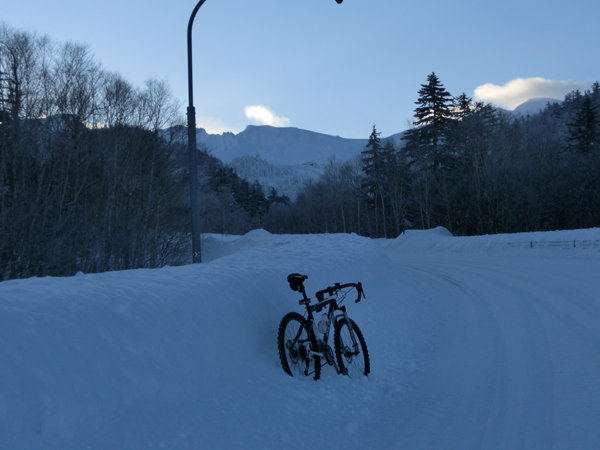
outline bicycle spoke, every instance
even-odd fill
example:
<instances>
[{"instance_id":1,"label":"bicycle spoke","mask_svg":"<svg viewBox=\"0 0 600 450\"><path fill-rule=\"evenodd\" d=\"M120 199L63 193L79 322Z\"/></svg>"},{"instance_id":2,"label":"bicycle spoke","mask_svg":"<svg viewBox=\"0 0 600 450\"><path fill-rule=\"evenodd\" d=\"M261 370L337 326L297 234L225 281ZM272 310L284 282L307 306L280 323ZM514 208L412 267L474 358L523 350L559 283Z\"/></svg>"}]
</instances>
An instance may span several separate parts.
<instances>
[{"instance_id":1,"label":"bicycle spoke","mask_svg":"<svg viewBox=\"0 0 600 450\"><path fill-rule=\"evenodd\" d=\"M370 371L370 363L367 348L362 334L354 322L350 320L352 332L346 319L341 319L336 325L334 336L335 350L340 371L352 378L359 378L367 375Z\"/></svg>"},{"instance_id":2,"label":"bicycle spoke","mask_svg":"<svg viewBox=\"0 0 600 450\"><path fill-rule=\"evenodd\" d=\"M300 315L296 313L290 313L283 318L279 328L278 339L278 344L281 363L284 370L290 375L300 377L308 376L314 373L316 379L318 379L320 372L320 360L310 353L310 344L308 336L308 327L304 318Z\"/></svg>"}]
</instances>

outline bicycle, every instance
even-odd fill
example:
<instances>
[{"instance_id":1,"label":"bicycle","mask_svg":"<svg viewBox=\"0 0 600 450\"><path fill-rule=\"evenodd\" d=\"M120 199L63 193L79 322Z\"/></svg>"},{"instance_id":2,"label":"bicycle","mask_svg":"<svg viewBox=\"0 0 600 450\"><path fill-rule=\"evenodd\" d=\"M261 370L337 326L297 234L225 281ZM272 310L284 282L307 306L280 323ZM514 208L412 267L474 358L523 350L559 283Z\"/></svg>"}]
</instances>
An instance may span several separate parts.
<instances>
[{"instance_id":1,"label":"bicycle","mask_svg":"<svg viewBox=\"0 0 600 450\"><path fill-rule=\"evenodd\" d=\"M354 303L359 303L364 294L361 282L342 284L338 283L314 293L318 303L311 305L311 299L307 297L303 282L309 277L294 272L286 277L291 289L301 293L304 297L298 303L306 307L305 316L295 312L290 312L283 317L278 328L278 349L283 371L292 376L307 377L313 374L316 381L320 378L322 360L335 368L336 372L355 379L370 374L370 360L365 340L361 331L354 321L347 316L346 307L341 304L352 289L356 289L358 296ZM315 313L320 313L325 307L329 308L318 323L315 319ZM334 352L328 342L332 324L334 329L333 338Z\"/></svg>"}]
</instances>

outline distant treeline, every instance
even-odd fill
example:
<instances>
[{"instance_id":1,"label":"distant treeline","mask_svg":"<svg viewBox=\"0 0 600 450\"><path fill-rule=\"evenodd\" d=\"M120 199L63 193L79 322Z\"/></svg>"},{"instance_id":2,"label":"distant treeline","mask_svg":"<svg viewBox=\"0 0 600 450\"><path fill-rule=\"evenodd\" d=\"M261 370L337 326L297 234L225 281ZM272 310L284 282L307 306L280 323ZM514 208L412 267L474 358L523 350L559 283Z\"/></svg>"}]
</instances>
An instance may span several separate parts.
<instances>
[{"instance_id":1,"label":"distant treeline","mask_svg":"<svg viewBox=\"0 0 600 450\"><path fill-rule=\"evenodd\" d=\"M405 133L400 145L381 140L374 125L367 147L354 163L339 164L331 163L320 180L308 183L293 203L273 208L265 221L266 230L277 233L291 232L295 233L350 232L373 237L395 237L407 227L422 229L444 226L457 236L600 227L600 85L597 81L584 93L577 91L569 93L561 104L550 104L538 115L520 117L480 102L475 102L464 94L452 98L433 72L418 92L414 126Z\"/></svg>"},{"instance_id":2,"label":"distant treeline","mask_svg":"<svg viewBox=\"0 0 600 450\"><path fill-rule=\"evenodd\" d=\"M149 79L142 88L135 87L118 74L105 71L85 46L72 43L58 44L43 36L0 25L0 281L7 279L173 265L191 262L187 135L180 107L165 81ZM202 232L240 234L261 226L273 233L353 232L370 237L395 237L407 227L429 228L441 225L459 235L591 227L600 225L600 153L598 141L600 89L596 82L589 91L569 93L561 105L549 105L539 116L516 118L462 95L453 99L433 73L419 91L414 128L405 133L401 145L381 140L375 126L361 158L346 164L329 163L322 178L307 184L293 201L271 189L266 192L257 181L240 179L233 169L210 155L209 149L198 150Z\"/></svg>"},{"instance_id":3,"label":"distant treeline","mask_svg":"<svg viewBox=\"0 0 600 450\"><path fill-rule=\"evenodd\" d=\"M149 79L143 88L137 88L117 74L104 71L90 54L87 47L72 43L56 44L46 37L0 25L0 280L50 275L74 275L77 271L90 272L180 264L191 261L187 134L180 108L164 81ZM226 233L242 233L259 226L260 214L274 202L288 201L273 192L267 197L260 186L247 182L205 151L199 151L203 230Z\"/></svg>"}]
</instances>

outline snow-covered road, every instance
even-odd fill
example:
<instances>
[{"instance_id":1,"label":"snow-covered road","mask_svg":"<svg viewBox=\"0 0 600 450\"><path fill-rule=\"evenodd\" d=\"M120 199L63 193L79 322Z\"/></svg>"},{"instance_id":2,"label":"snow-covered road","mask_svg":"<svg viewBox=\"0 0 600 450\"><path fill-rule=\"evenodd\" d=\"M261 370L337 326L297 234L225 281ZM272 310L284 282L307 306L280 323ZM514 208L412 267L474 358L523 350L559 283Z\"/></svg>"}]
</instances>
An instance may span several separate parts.
<instances>
[{"instance_id":1,"label":"snow-covered road","mask_svg":"<svg viewBox=\"0 0 600 450\"><path fill-rule=\"evenodd\" d=\"M158 269L0 282L0 448L14 450L294 449L340 448L349 449L428 449L595 450L600 437L600 229L467 238L456 238L439 229L425 232L409 232L392 241L376 241L354 235L277 236L258 229L242 237L206 236L203 246L205 264ZM292 272L306 273L308 295L335 282L363 282L367 297L358 305L350 302L347 310L363 331L372 358L369 379L351 380L324 366L321 380L289 378L280 367L276 344L277 324L286 312L301 310L285 279ZM536 242L574 242L564 247L532 245Z\"/></svg>"},{"instance_id":2,"label":"snow-covered road","mask_svg":"<svg viewBox=\"0 0 600 450\"><path fill-rule=\"evenodd\" d=\"M422 295L434 299L435 309L440 319L433 350L428 357L428 372L422 376L393 421L404 424L390 438L388 448L495 449L593 449L600 443L600 307L598 276L600 267L587 261L559 258L548 259L440 255L421 257L413 253L409 255L394 254L392 261L421 282Z\"/></svg>"}]
</instances>

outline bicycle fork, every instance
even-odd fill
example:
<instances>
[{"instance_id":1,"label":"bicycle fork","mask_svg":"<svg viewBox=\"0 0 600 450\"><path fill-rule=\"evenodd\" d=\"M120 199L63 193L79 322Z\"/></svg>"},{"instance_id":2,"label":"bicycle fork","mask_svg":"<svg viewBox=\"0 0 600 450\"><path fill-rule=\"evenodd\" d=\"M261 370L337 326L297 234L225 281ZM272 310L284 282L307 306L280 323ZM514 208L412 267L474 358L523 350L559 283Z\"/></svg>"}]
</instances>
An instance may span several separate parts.
<instances>
[{"instance_id":1,"label":"bicycle fork","mask_svg":"<svg viewBox=\"0 0 600 450\"><path fill-rule=\"evenodd\" d=\"M331 330L331 326L327 328L327 330L322 339L318 339L318 329L316 323L313 317L312 324L313 335L316 337L319 352L312 350L308 352L313 356L319 356L322 360L324 359L329 365L333 365L337 374L341 374L342 372L335 358L333 351L328 343L329 334ZM356 338L352 323L347 314L345 307L336 308L342 312L342 315L346 322L352 343L353 352L347 352L346 349L339 349L343 352L344 356L356 356L360 354L360 349L358 340ZM334 311L331 311L328 318L328 322L331 324L333 322L337 324L341 320L341 316L334 316ZM308 371L308 364L305 372L306 374ZM338 345L335 341L334 346Z\"/></svg>"},{"instance_id":2,"label":"bicycle fork","mask_svg":"<svg viewBox=\"0 0 600 450\"><path fill-rule=\"evenodd\" d=\"M352 343L353 349L354 350L351 354L354 356L359 354L360 353L359 348L359 344L355 336L354 330L352 324L352 323L347 314L345 306L344 306L340 308L342 311L345 320L348 327L349 332Z\"/></svg>"}]
</instances>

